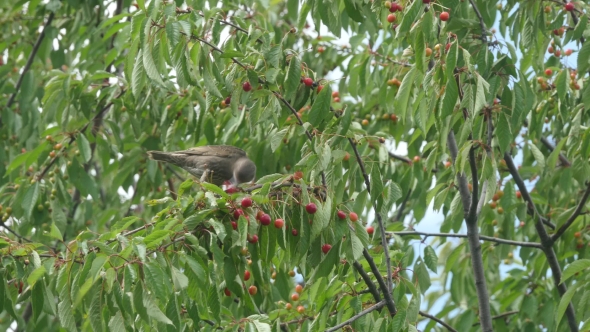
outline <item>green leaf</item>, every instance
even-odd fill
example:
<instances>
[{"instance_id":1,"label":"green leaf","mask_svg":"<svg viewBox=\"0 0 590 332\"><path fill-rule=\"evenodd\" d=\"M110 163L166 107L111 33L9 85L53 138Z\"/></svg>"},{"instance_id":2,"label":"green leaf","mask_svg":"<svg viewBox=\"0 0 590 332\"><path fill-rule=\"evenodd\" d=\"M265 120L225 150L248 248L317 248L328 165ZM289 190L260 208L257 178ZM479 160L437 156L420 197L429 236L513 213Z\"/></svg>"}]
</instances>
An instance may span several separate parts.
<instances>
[{"instance_id":1,"label":"green leaf","mask_svg":"<svg viewBox=\"0 0 590 332\"><path fill-rule=\"evenodd\" d=\"M561 283L565 282L566 280L580 272L588 268L590 268L590 259L578 259L567 266L564 271L560 282Z\"/></svg>"},{"instance_id":2,"label":"green leaf","mask_svg":"<svg viewBox=\"0 0 590 332\"><path fill-rule=\"evenodd\" d=\"M565 102L565 100L567 89L567 79L568 75L566 71L562 70L557 76L555 80L556 89L558 94L559 99L563 102Z\"/></svg>"},{"instance_id":3,"label":"green leaf","mask_svg":"<svg viewBox=\"0 0 590 332\"><path fill-rule=\"evenodd\" d=\"M577 290L582 284L583 283L578 283L571 286L561 298L555 314L556 326L558 326L566 310Z\"/></svg>"},{"instance_id":4,"label":"green leaf","mask_svg":"<svg viewBox=\"0 0 590 332\"><path fill-rule=\"evenodd\" d=\"M143 239L143 241L148 248L153 248L158 245L163 241L170 236L170 231L166 230L155 230L150 234Z\"/></svg>"},{"instance_id":5,"label":"green leaf","mask_svg":"<svg viewBox=\"0 0 590 332\"><path fill-rule=\"evenodd\" d=\"M545 159L543 154L538 148L538 147L533 144L529 143L528 145L529 145L531 152L532 153L534 158L537 162L538 167L542 169L546 168L545 167Z\"/></svg>"},{"instance_id":6,"label":"green leaf","mask_svg":"<svg viewBox=\"0 0 590 332\"><path fill-rule=\"evenodd\" d=\"M551 153L547 159L547 164L550 169L554 169L556 167L557 161L561 152L561 151L567 140L566 139L562 139Z\"/></svg>"},{"instance_id":7,"label":"green leaf","mask_svg":"<svg viewBox=\"0 0 590 332\"><path fill-rule=\"evenodd\" d=\"M435 273L437 273L438 258L434 249L430 246L426 246L424 250L424 260L426 265L429 269Z\"/></svg>"},{"instance_id":8,"label":"green leaf","mask_svg":"<svg viewBox=\"0 0 590 332\"><path fill-rule=\"evenodd\" d=\"M454 74L455 68L457 64L458 50L458 42L454 41L456 42L451 43L451 46L447 54L446 61L446 74L447 80L454 80ZM478 84L479 86L479 81Z\"/></svg>"},{"instance_id":9,"label":"green leaf","mask_svg":"<svg viewBox=\"0 0 590 332\"><path fill-rule=\"evenodd\" d=\"M288 70L286 75L284 84L285 90L284 98L291 99L294 94L297 90L300 84L301 76L301 63L299 58L294 55L290 57Z\"/></svg>"},{"instance_id":10,"label":"green leaf","mask_svg":"<svg viewBox=\"0 0 590 332\"><path fill-rule=\"evenodd\" d=\"M145 72L150 79L161 86L165 85L164 84L154 61L152 50L153 50L153 42L148 42L149 38L148 38L142 48L142 53L143 64Z\"/></svg>"},{"instance_id":11,"label":"green leaf","mask_svg":"<svg viewBox=\"0 0 590 332\"><path fill-rule=\"evenodd\" d=\"M498 121L495 130L495 136L497 137L501 154L508 150L512 141L512 136L513 138L512 132L509 121L506 114L503 112L498 115Z\"/></svg>"},{"instance_id":12,"label":"green leaf","mask_svg":"<svg viewBox=\"0 0 590 332\"><path fill-rule=\"evenodd\" d=\"M91 159L91 155L92 151L88 140L84 134L80 133L77 138L77 141L79 149L84 161L87 162Z\"/></svg>"},{"instance_id":13,"label":"green leaf","mask_svg":"<svg viewBox=\"0 0 590 332\"><path fill-rule=\"evenodd\" d=\"M31 287L35 285L35 284L47 271L45 267L46 266L40 266L37 268L32 272L30 274L27 279L27 284L31 286Z\"/></svg>"},{"instance_id":14,"label":"green leaf","mask_svg":"<svg viewBox=\"0 0 590 332\"><path fill-rule=\"evenodd\" d=\"M577 61L577 69L579 73L583 73L587 71L590 67L590 43L584 43L578 54Z\"/></svg>"},{"instance_id":15,"label":"green leaf","mask_svg":"<svg viewBox=\"0 0 590 332\"><path fill-rule=\"evenodd\" d=\"M318 95L313 104L309 113L309 121L312 125L317 127L318 125L327 119L331 118L333 115L330 111L330 106L332 98L332 91L329 85L326 85L321 91Z\"/></svg>"},{"instance_id":16,"label":"green leaf","mask_svg":"<svg viewBox=\"0 0 590 332\"><path fill-rule=\"evenodd\" d=\"M28 188L22 202L21 206L25 213L25 217L29 218L34 208L36 208L37 204L37 200L39 195L40 189L39 183L37 182L36 182Z\"/></svg>"},{"instance_id":17,"label":"green leaf","mask_svg":"<svg viewBox=\"0 0 590 332\"><path fill-rule=\"evenodd\" d=\"M405 119L406 114L406 110L408 106L409 97L412 90L417 70L415 67L412 67L408 73L404 77L399 89L395 100L396 106L396 111L402 119Z\"/></svg>"},{"instance_id":18,"label":"green leaf","mask_svg":"<svg viewBox=\"0 0 590 332\"><path fill-rule=\"evenodd\" d=\"M450 77L447 82L442 102L440 111L443 119L450 115L452 115L459 95L459 92L457 84L454 79L454 77Z\"/></svg>"}]
</instances>

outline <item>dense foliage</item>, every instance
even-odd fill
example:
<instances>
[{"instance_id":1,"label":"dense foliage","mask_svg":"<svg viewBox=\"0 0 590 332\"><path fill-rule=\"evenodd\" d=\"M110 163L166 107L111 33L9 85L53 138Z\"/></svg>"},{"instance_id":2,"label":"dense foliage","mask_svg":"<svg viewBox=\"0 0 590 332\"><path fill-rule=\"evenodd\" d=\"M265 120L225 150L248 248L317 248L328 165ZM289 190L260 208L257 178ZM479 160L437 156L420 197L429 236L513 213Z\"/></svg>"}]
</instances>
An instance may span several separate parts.
<instances>
[{"instance_id":1,"label":"dense foliage","mask_svg":"<svg viewBox=\"0 0 590 332\"><path fill-rule=\"evenodd\" d=\"M32 331L179 330L286 331L304 330L405 331L430 330L590 331L590 225L587 200L590 193L590 30L588 1L382 0L241 0L237 1L195 0L17 0L0 1L0 328ZM181 169L147 159L146 150L171 151L221 143L242 148L257 165L257 180L234 193L197 180ZM424 217L438 210L442 224ZM418 232L422 223L432 232Z\"/></svg>"}]
</instances>

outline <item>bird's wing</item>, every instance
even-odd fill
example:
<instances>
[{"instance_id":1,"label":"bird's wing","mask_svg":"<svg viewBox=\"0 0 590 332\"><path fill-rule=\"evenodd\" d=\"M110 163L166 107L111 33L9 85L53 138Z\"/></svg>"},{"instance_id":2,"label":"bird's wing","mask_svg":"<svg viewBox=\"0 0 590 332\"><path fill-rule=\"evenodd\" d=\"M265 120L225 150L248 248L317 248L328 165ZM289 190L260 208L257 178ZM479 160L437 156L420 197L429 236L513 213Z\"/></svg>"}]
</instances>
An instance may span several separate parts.
<instances>
[{"instance_id":1,"label":"bird's wing","mask_svg":"<svg viewBox=\"0 0 590 332\"><path fill-rule=\"evenodd\" d=\"M175 153L180 153L188 155L203 156L213 156L217 157L226 158L237 159L241 157L246 157L246 154L243 150L233 146L223 145L217 145L213 146L203 146L191 148L187 150L179 151L175 151Z\"/></svg>"}]
</instances>

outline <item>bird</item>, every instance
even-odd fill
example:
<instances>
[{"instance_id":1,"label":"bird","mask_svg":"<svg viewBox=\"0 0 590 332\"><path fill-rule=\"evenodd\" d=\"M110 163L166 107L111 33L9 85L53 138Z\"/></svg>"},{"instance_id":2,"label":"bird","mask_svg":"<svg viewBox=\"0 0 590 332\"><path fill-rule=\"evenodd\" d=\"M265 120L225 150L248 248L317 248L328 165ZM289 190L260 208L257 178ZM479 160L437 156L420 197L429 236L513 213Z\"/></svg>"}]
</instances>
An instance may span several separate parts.
<instances>
[{"instance_id":1,"label":"bird","mask_svg":"<svg viewBox=\"0 0 590 332\"><path fill-rule=\"evenodd\" d=\"M223 145L208 145L191 148L186 150L169 152L157 151L147 151L149 158L153 160L167 162L177 166L187 171L198 178L202 181L211 183L220 186L229 182L233 186L253 181L256 174L256 165L251 161L243 150L233 146Z\"/></svg>"}]
</instances>

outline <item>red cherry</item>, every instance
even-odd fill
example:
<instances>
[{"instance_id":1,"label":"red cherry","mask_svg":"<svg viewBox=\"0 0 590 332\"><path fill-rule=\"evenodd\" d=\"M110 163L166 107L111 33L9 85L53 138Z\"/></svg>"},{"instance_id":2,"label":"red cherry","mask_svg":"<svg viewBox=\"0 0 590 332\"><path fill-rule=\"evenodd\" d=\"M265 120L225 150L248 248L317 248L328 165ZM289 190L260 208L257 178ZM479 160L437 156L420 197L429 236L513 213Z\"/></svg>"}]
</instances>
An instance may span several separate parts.
<instances>
[{"instance_id":1,"label":"red cherry","mask_svg":"<svg viewBox=\"0 0 590 332\"><path fill-rule=\"evenodd\" d=\"M312 78L307 77L303 79L303 83L307 86L310 87L312 86L314 82Z\"/></svg>"},{"instance_id":2,"label":"red cherry","mask_svg":"<svg viewBox=\"0 0 590 332\"><path fill-rule=\"evenodd\" d=\"M244 215L244 211L241 209L236 209L233 214L233 216L235 219L239 219L240 215Z\"/></svg>"},{"instance_id":3,"label":"red cherry","mask_svg":"<svg viewBox=\"0 0 590 332\"><path fill-rule=\"evenodd\" d=\"M266 214L263 214L260 218L260 223L265 226L268 226L270 224L271 220L271 219L270 215Z\"/></svg>"},{"instance_id":4,"label":"red cherry","mask_svg":"<svg viewBox=\"0 0 590 332\"><path fill-rule=\"evenodd\" d=\"M237 224L235 221L232 221L231 223L233 230L237 230L238 225Z\"/></svg>"},{"instance_id":5,"label":"red cherry","mask_svg":"<svg viewBox=\"0 0 590 332\"><path fill-rule=\"evenodd\" d=\"M224 292L226 296L229 296L227 297L231 296L231 293L229 289L227 288L225 288Z\"/></svg>"},{"instance_id":6,"label":"red cherry","mask_svg":"<svg viewBox=\"0 0 590 332\"><path fill-rule=\"evenodd\" d=\"M560 50L556 50L554 54L556 57L560 57L561 55L561 51Z\"/></svg>"},{"instance_id":7,"label":"red cherry","mask_svg":"<svg viewBox=\"0 0 590 332\"><path fill-rule=\"evenodd\" d=\"M421 158L418 156L414 156L413 161L413 162L417 163L420 162Z\"/></svg>"},{"instance_id":8,"label":"red cherry","mask_svg":"<svg viewBox=\"0 0 590 332\"><path fill-rule=\"evenodd\" d=\"M244 82L242 86L244 91L247 92L251 91L252 87L250 83L250 82L246 81L248 82Z\"/></svg>"},{"instance_id":9,"label":"red cherry","mask_svg":"<svg viewBox=\"0 0 590 332\"><path fill-rule=\"evenodd\" d=\"M393 14L389 14L387 17L387 21L390 23L393 23L396 19L396 18L395 14L391 13Z\"/></svg>"},{"instance_id":10,"label":"red cherry","mask_svg":"<svg viewBox=\"0 0 590 332\"><path fill-rule=\"evenodd\" d=\"M299 294L297 293L293 293L291 296L291 300L294 301L298 301L299 299Z\"/></svg>"},{"instance_id":11,"label":"red cherry","mask_svg":"<svg viewBox=\"0 0 590 332\"><path fill-rule=\"evenodd\" d=\"M551 76L552 74L552 70L550 69L546 69L545 71L545 75L547 76Z\"/></svg>"},{"instance_id":12,"label":"red cherry","mask_svg":"<svg viewBox=\"0 0 590 332\"><path fill-rule=\"evenodd\" d=\"M301 293L303 292L303 286L302 286L299 284L297 284L295 288L295 291L300 294Z\"/></svg>"},{"instance_id":13,"label":"red cherry","mask_svg":"<svg viewBox=\"0 0 590 332\"><path fill-rule=\"evenodd\" d=\"M307 204L305 208L306 208L307 213L311 214L315 214L317 210L317 207L315 203L311 203Z\"/></svg>"},{"instance_id":14,"label":"red cherry","mask_svg":"<svg viewBox=\"0 0 590 332\"><path fill-rule=\"evenodd\" d=\"M574 52L570 49L566 49L564 53L566 56L569 56Z\"/></svg>"},{"instance_id":15,"label":"red cherry","mask_svg":"<svg viewBox=\"0 0 590 332\"><path fill-rule=\"evenodd\" d=\"M570 11L570 12L574 10L575 7L573 3L571 2L570 2L565 5L565 9L566 11Z\"/></svg>"},{"instance_id":16,"label":"red cherry","mask_svg":"<svg viewBox=\"0 0 590 332\"><path fill-rule=\"evenodd\" d=\"M251 286L250 286L248 290L249 294L253 296L257 294L257 287L253 285Z\"/></svg>"},{"instance_id":17,"label":"red cherry","mask_svg":"<svg viewBox=\"0 0 590 332\"><path fill-rule=\"evenodd\" d=\"M358 220L358 215L354 212L350 212L349 215L350 220L353 222L359 221Z\"/></svg>"},{"instance_id":18,"label":"red cherry","mask_svg":"<svg viewBox=\"0 0 590 332\"><path fill-rule=\"evenodd\" d=\"M253 235L249 238L251 239L248 239L249 243L254 244L256 244L258 241L259 240L257 235L255 235L257 234Z\"/></svg>"},{"instance_id":19,"label":"red cherry","mask_svg":"<svg viewBox=\"0 0 590 332\"><path fill-rule=\"evenodd\" d=\"M547 51L549 51L547 52L551 54L554 53L554 48L551 46L549 46Z\"/></svg>"},{"instance_id":20,"label":"red cherry","mask_svg":"<svg viewBox=\"0 0 590 332\"><path fill-rule=\"evenodd\" d=\"M372 235L374 232L374 227L370 226L369 225L366 229L367 233L370 235Z\"/></svg>"},{"instance_id":21,"label":"red cherry","mask_svg":"<svg viewBox=\"0 0 590 332\"><path fill-rule=\"evenodd\" d=\"M323 88L323 85L319 85L317 88L317 93L320 93Z\"/></svg>"},{"instance_id":22,"label":"red cherry","mask_svg":"<svg viewBox=\"0 0 590 332\"><path fill-rule=\"evenodd\" d=\"M451 43L447 43L445 47L445 51L448 52L451 46Z\"/></svg>"},{"instance_id":23,"label":"red cherry","mask_svg":"<svg viewBox=\"0 0 590 332\"><path fill-rule=\"evenodd\" d=\"M229 97L225 97L227 98L224 100L226 105L230 105L231 101L231 96L227 96Z\"/></svg>"},{"instance_id":24,"label":"red cherry","mask_svg":"<svg viewBox=\"0 0 590 332\"><path fill-rule=\"evenodd\" d=\"M297 229L293 228L291 232L293 236L297 236L298 234L298 233Z\"/></svg>"},{"instance_id":25,"label":"red cherry","mask_svg":"<svg viewBox=\"0 0 590 332\"><path fill-rule=\"evenodd\" d=\"M337 91L333 91L332 94L333 99L334 98L339 97L339 92Z\"/></svg>"},{"instance_id":26,"label":"red cherry","mask_svg":"<svg viewBox=\"0 0 590 332\"><path fill-rule=\"evenodd\" d=\"M337 212L337 215L339 219L344 220L346 219L346 213L343 211L341 210Z\"/></svg>"},{"instance_id":27,"label":"red cherry","mask_svg":"<svg viewBox=\"0 0 590 332\"><path fill-rule=\"evenodd\" d=\"M241 202L241 206L244 208L248 208L252 206L252 199L249 197L244 197Z\"/></svg>"},{"instance_id":28,"label":"red cherry","mask_svg":"<svg viewBox=\"0 0 590 332\"><path fill-rule=\"evenodd\" d=\"M441 21L448 21L449 17L449 13L447 12L442 12L439 17Z\"/></svg>"},{"instance_id":29,"label":"red cherry","mask_svg":"<svg viewBox=\"0 0 590 332\"><path fill-rule=\"evenodd\" d=\"M299 180L303 178L303 172L301 171L296 171L293 176L294 180Z\"/></svg>"},{"instance_id":30,"label":"red cherry","mask_svg":"<svg viewBox=\"0 0 590 332\"><path fill-rule=\"evenodd\" d=\"M251 275L250 271L246 270L244 273L244 281L248 281L250 279Z\"/></svg>"},{"instance_id":31,"label":"red cherry","mask_svg":"<svg viewBox=\"0 0 590 332\"><path fill-rule=\"evenodd\" d=\"M398 9L398 5L396 3L392 3L389 9L390 12L393 13L397 11Z\"/></svg>"},{"instance_id":32,"label":"red cherry","mask_svg":"<svg viewBox=\"0 0 590 332\"><path fill-rule=\"evenodd\" d=\"M429 4L431 1L432 0L423 0L423 4Z\"/></svg>"},{"instance_id":33,"label":"red cherry","mask_svg":"<svg viewBox=\"0 0 590 332\"><path fill-rule=\"evenodd\" d=\"M325 254L327 254L330 250L332 247L330 244L324 244L322 247L322 252Z\"/></svg>"},{"instance_id":34,"label":"red cherry","mask_svg":"<svg viewBox=\"0 0 590 332\"><path fill-rule=\"evenodd\" d=\"M282 219L276 219L274 223L275 228L279 228L279 229L283 227L284 225L284 220Z\"/></svg>"},{"instance_id":35,"label":"red cherry","mask_svg":"<svg viewBox=\"0 0 590 332\"><path fill-rule=\"evenodd\" d=\"M225 192L229 194L232 194L238 192L237 188L235 187L229 187L225 189Z\"/></svg>"},{"instance_id":36,"label":"red cherry","mask_svg":"<svg viewBox=\"0 0 590 332\"><path fill-rule=\"evenodd\" d=\"M339 97L335 97L337 98L334 98L334 102L336 102L336 103L340 102L340 98Z\"/></svg>"},{"instance_id":37,"label":"red cherry","mask_svg":"<svg viewBox=\"0 0 590 332\"><path fill-rule=\"evenodd\" d=\"M523 198L522 197L522 195L520 191L516 191L516 197L519 199Z\"/></svg>"}]
</instances>

